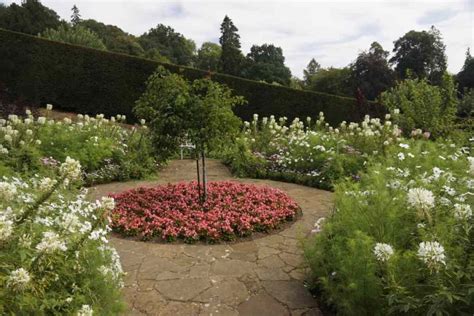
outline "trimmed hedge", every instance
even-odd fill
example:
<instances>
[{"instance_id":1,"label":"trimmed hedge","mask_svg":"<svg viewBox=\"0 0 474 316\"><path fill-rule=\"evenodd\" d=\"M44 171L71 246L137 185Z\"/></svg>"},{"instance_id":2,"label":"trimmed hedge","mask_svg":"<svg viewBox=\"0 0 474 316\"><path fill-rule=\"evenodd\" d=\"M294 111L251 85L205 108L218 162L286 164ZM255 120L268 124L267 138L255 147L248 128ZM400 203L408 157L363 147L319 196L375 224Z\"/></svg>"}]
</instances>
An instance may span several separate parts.
<instances>
[{"instance_id":1,"label":"trimmed hedge","mask_svg":"<svg viewBox=\"0 0 474 316\"><path fill-rule=\"evenodd\" d=\"M93 114L102 113L106 115L124 114L132 117L132 109L135 102L145 89L145 81L160 64L173 72L179 73L190 80L208 76L218 82L228 85L236 94L242 95L249 103L234 110L243 120L250 120L254 112L264 116L286 116L290 119L297 117L316 116L321 111L325 112L326 120L333 125L345 120L359 120L364 114L379 115L385 111L375 103L368 103L362 107L357 106L356 99L293 89L254 81L223 74L211 73L193 68L168 64L121 54L102 51L48 40L20 33L0 29L0 79L13 93L34 102L51 103L60 108L76 112Z\"/></svg>"}]
</instances>

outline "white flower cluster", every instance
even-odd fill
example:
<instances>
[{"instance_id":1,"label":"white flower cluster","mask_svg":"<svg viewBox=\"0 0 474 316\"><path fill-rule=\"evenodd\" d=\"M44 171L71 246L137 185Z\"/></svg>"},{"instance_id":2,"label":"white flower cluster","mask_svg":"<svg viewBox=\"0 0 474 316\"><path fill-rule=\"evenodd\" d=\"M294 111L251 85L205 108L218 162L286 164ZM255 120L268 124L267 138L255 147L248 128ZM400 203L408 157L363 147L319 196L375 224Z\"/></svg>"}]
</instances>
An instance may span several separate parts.
<instances>
[{"instance_id":1,"label":"white flower cluster","mask_svg":"<svg viewBox=\"0 0 474 316\"><path fill-rule=\"evenodd\" d=\"M80 178L81 174L81 167L80 162L76 160L71 158L68 156L65 161L66 162L62 163L59 169L60 175L64 177L69 180L75 180Z\"/></svg>"},{"instance_id":2,"label":"white flower cluster","mask_svg":"<svg viewBox=\"0 0 474 316\"><path fill-rule=\"evenodd\" d=\"M444 247L436 241L429 241L419 243L418 256L429 268L433 270L437 270L442 265L446 265L446 259Z\"/></svg>"},{"instance_id":3,"label":"white flower cluster","mask_svg":"<svg viewBox=\"0 0 474 316\"><path fill-rule=\"evenodd\" d=\"M0 242L7 240L12 234L13 232L13 224L14 224L12 220L4 214L0 214Z\"/></svg>"},{"instance_id":4,"label":"white flower cluster","mask_svg":"<svg viewBox=\"0 0 474 316\"><path fill-rule=\"evenodd\" d=\"M472 175L474 175L474 157L468 157L467 160L468 158L469 166L469 173Z\"/></svg>"},{"instance_id":5,"label":"white flower cluster","mask_svg":"<svg viewBox=\"0 0 474 316\"><path fill-rule=\"evenodd\" d=\"M15 185L13 183L5 182L0 182L0 199L2 199L6 201L10 201L14 199L15 198L17 193L17 189Z\"/></svg>"},{"instance_id":6,"label":"white flower cluster","mask_svg":"<svg viewBox=\"0 0 474 316\"><path fill-rule=\"evenodd\" d=\"M469 219L472 215L472 210L470 205L466 204L460 204L456 203L455 205L454 203L454 217L457 219L461 220L465 220Z\"/></svg>"},{"instance_id":7,"label":"white flower cluster","mask_svg":"<svg viewBox=\"0 0 474 316\"><path fill-rule=\"evenodd\" d=\"M77 316L92 316L93 314L93 310L91 306L89 305L82 305L81 309L78 311Z\"/></svg>"},{"instance_id":8,"label":"white flower cluster","mask_svg":"<svg viewBox=\"0 0 474 316\"><path fill-rule=\"evenodd\" d=\"M50 231L45 231L47 232L43 232L43 237L41 241L36 247L37 250L42 253L53 253L56 251L60 250L62 251L66 251L67 249L65 242L62 240L58 234Z\"/></svg>"},{"instance_id":9,"label":"white flower cluster","mask_svg":"<svg viewBox=\"0 0 474 316\"><path fill-rule=\"evenodd\" d=\"M408 191L408 203L413 207L417 209L432 209L435 205L435 200L434 196L432 192L423 188L413 188Z\"/></svg>"},{"instance_id":10,"label":"white flower cluster","mask_svg":"<svg viewBox=\"0 0 474 316\"><path fill-rule=\"evenodd\" d=\"M391 245L384 243L377 243L374 247L373 252L377 260L384 262L388 261L390 258L394 253L394 251Z\"/></svg>"},{"instance_id":11,"label":"white flower cluster","mask_svg":"<svg viewBox=\"0 0 474 316\"><path fill-rule=\"evenodd\" d=\"M30 275L27 270L23 268L19 268L19 269L12 271L9 276L7 280L7 286L17 291L21 291L25 289L28 285L31 279Z\"/></svg>"}]
</instances>

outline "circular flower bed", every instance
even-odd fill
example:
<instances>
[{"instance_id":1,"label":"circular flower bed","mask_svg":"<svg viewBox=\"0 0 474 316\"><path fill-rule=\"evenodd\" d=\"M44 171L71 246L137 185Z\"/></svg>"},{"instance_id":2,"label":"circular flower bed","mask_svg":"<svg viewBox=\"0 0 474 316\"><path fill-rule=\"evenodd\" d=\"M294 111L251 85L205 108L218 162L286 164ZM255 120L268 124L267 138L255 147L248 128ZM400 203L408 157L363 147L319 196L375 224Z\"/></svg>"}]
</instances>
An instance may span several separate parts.
<instances>
[{"instance_id":1,"label":"circular flower bed","mask_svg":"<svg viewBox=\"0 0 474 316\"><path fill-rule=\"evenodd\" d=\"M150 239L156 236L169 241L177 239L183 239L187 242L198 240L212 241L223 240L231 240L237 237L248 236L254 232L265 232L277 228L283 223L294 219L301 208L282 191L274 188L231 182L210 182L207 187L208 193L207 200L201 205L198 196L198 187L196 181L186 183L171 184L148 188L138 188L114 195L116 206L112 213L112 226L115 231L128 236L138 236L143 239Z\"/></svg>"}]
</instances>

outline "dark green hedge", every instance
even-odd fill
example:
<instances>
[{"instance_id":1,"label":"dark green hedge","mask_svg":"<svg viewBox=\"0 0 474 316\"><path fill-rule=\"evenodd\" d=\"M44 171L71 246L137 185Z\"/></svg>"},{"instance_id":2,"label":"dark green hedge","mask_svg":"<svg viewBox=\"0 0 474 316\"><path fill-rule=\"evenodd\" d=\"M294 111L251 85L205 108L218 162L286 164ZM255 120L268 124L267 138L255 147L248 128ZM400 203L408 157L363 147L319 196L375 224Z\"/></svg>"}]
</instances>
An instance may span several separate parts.
<instances>
[{"instance_id":1,"label":"dark green hedge","mask_svg":"<svg viewBox=\"0 0 474 316\"><path fill-rule=\"evenodd\" d=\"M126 55L96 50L47 40L28 35L0 29L0 82L4 83L12 92L31 101L43 103L51 103L60 108L77 112L93 114L102 113L106 115L124 114L131 116L134 103L144 90L146 80L159 64L174 72L179 73L191 80L208 76L217 81L228 85L236 94L244 96L249 103L236 109L236 114L248 121L255 112L264 116L286 116L291 119L297 117L315 116L323 110L329 123L335 124L345 120L358 120L364 114L380 114L381 107L371 103L359 108L355 99L282 87L244 79L227 75L207 72L187 67L161 63L149 60Z\"/></svg>"}]
</instances>

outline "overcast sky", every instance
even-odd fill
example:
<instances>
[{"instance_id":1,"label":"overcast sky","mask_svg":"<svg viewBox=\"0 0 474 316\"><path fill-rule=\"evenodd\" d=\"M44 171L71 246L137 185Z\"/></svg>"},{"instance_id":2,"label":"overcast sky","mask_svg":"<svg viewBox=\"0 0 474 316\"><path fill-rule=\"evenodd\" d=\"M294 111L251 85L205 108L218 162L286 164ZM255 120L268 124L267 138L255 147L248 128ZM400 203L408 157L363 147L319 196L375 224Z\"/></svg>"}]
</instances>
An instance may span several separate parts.
<instances>
[{"instance_id":1,"label":"overcast sky","mask_svg":"<svg viewBox=\"0 0 474 316\"><path fill-rule=\"evenodd\" d=\"M223 0L211 1L92 0L43 0L42 3L53 9L63 18L69 20L71 7L76 3L83 19L92 18L107 24L117 25L125 31L135 35L139 35L160 23L170 26L188 38L193 39L199 47L202 42L207 41L217 42L220 35L219 27L225 14L229 15L239 30L244 55L248 52L252 44L271 43L282 48L288 65L295 76L302 77L302 71L313 56L324 67L334 66L339 67L347 65L354 60L359 52L368 49L372 41L378 41L387 50L392 51L394 40L411 30L426 30L433 24L442 32L448 58L448 68L450 72L457 73L463 65L466 50L469 46L474 51L474 0L424 0L398 1L394 0L344 1L333 0L323 1L252 1L248 0L230 1ZM0 0L8 5L13 1Z\"/></svg>"}]
</instances>

